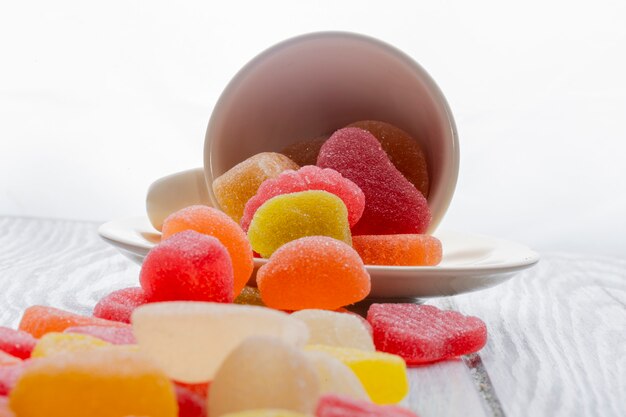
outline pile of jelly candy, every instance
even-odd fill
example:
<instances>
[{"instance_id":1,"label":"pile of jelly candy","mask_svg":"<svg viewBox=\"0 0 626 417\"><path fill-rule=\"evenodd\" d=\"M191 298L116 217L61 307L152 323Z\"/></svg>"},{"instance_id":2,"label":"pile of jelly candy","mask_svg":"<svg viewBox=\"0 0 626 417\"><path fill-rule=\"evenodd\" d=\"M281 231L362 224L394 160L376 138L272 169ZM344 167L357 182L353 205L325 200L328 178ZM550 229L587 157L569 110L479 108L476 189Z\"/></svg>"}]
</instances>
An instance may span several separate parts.
<instances>
[{"instance_id":1,"label":"pile of jelly candy","mask_svg":"<svg viewBox=\"0 0 626 417\"><path fill-rule=\"evenodd\" d=\"M198 301L148 301L137 306L136 291L115 292L101 301L110 313L118 309L122 320L132 306L130 323L80 315L50 307L34 306L25 310L18 330L0 326L0 416L44 416L57 417L100 416L213 417L314 416L318 417L377 416L417 416L396 404L404 399L409 390L406 366L443 360L480 350L486 341L486 327L479 319L425 305L399 304L372 304L366 319L346 310L303 309L290 313L254 304Z\"/></svg>"},{"instance_id":2,"label":"pile of jelly candy","mask_svg":"<svg viewBox=\"0 0 626 417\"><path fill-rule=\"evenodd\" d=\"M409 393L407 366L419 366L476 352L486 344L486 326L480 319L426 305L404 304L371 304L366 319L344 308L368 297L371 285L367 265L437 265L441 259L441 242L425 233L431 217L426 199L430 185L424 152L403 130L381 122L365 121L291 146L281 154L266 152L251 157L216 179L212 187L223 211L205 206L191 206L170 215L162 225L162 242L149 252L142 266L137 287L117 289L97 302L90 317L39 304L25 309L18 330L0 326L0 417L141 417L307 417L417 417L413 412L397 405ZM254 275L254 255L268 258Z\"/></svg>"}]
</instances>

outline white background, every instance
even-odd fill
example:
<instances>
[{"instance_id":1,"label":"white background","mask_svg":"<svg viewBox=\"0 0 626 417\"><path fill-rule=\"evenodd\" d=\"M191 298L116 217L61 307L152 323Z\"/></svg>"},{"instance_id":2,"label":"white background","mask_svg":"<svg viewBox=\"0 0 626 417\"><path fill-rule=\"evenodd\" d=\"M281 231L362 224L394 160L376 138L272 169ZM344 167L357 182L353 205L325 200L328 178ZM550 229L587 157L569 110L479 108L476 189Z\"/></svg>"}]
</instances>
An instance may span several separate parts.
<instances>
[{"instance_id":1,"label":"white background","mask_svg":"<svg viewBox=\"0 0 626 417\"><path fill-rule=\"evenodd\" d=\"M317 30L347 30L374 36L405 51L429 71L450 102L461 137L461 173L455 197L442 227L493 235L525 243L540 251L570 251L596 253L623 257L626 240L626 1L422 1L236 2L220 1L143 2L133 1L86 2L82 1L3 1L0 6L0 214L102 221L143 214L145 190L159 176L201 165L204 133L212 108L223 88L240 67L262 50L286 38Z\"/></svg>"}]
</instances>

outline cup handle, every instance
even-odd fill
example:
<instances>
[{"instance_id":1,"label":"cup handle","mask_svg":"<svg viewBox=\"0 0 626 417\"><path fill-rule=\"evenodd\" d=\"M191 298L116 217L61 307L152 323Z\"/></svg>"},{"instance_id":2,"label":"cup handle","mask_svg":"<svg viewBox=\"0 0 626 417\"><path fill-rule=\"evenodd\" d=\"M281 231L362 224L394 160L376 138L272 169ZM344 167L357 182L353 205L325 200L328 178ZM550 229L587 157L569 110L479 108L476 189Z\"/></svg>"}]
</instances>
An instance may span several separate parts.
<instances>
[{"instance_id":1,"label":"cup handle","mask_svg":"<svg viewBox=\"0 0 626 417\"><path fill-rule=\"evenodd\" d=\"M191 205L203 205L212 206L205 180L203 168L196 168L172 174L154 181L150 186L147 192L146 201L146 208L148 217L153 226L161 232L163 222L167 216L174 212Z\"/></svg>"}]
</instances>

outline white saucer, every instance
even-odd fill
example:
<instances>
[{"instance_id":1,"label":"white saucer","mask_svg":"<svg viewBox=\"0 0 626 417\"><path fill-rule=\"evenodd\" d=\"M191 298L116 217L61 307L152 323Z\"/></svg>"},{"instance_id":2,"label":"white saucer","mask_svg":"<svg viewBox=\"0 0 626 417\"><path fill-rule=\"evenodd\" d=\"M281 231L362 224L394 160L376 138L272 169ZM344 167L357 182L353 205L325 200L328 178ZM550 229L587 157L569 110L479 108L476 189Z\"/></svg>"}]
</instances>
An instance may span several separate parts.
<instances>
[{"instance_id":1,"label":"white saucer","mask_svg":"<svg viewBox=\"0 0 626 417\"><path fill-rule=\"evenodd\" d=\"M523 245L500 239L466 233L447 231L439 231L433 234L441 240L443 248L443 260L437 267L367 266L372 282L370 298L400 298L405 299L453 295L487 288L501 283L513 277L517 272L535 265L539 259L538 254ZM137 263L141 264L148 251L160 241L160 233L153 228L145 216L111 221L100 226L98 232L103 239L118 249L126 256ZM255 269L268 261L264 259L255 259Z\"/></svg>"}]
</instances>

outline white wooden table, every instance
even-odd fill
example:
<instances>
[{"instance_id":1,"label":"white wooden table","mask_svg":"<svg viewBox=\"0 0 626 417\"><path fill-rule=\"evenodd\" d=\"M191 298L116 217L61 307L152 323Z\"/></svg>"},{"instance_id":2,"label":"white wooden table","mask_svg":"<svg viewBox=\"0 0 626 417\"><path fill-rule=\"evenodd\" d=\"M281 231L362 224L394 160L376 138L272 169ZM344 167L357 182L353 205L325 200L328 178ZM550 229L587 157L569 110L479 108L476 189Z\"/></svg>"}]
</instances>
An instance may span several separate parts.
<instances>
[{"instance_id":1,"label":"white wooden table","mask_svg":"<svg viewBox=\"0 0 626 417\"><path fill-rule=\"evenodd\" d=\"M410 369L411 393L406 403L423 417L482 416L626 416L626 261L621 259L545 253L537 267L521 273L503 285L479 292L427 301L440 307L451 308L482 318L487 324L489 337L486 347L477 355L424 367ZM86 222L0 217L0 325L17 326L23 310L32 304L45 304L89 315L98 299L114 289L138 285L139 268L101 240L96 233L97 224Z\"/></svg>"}]
</instances>

